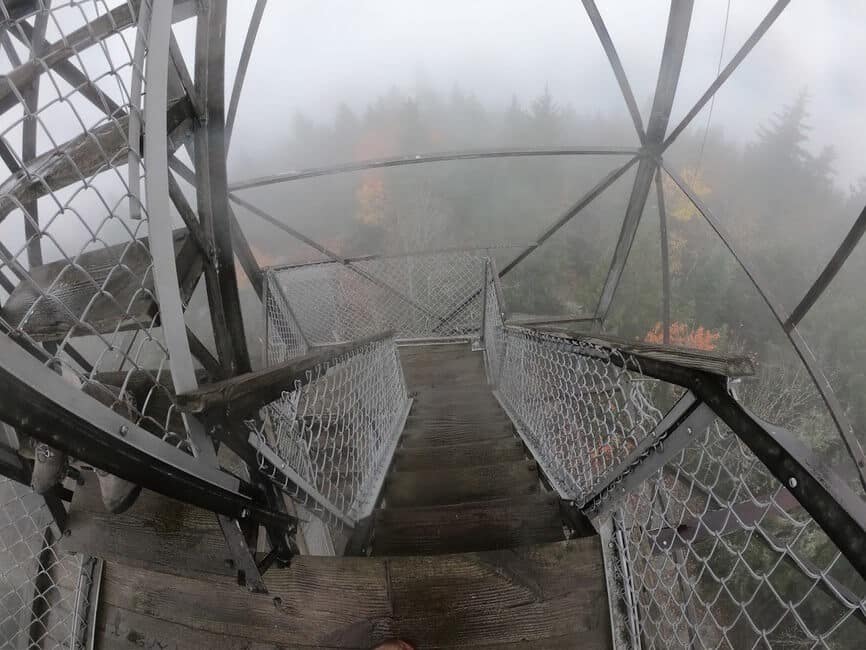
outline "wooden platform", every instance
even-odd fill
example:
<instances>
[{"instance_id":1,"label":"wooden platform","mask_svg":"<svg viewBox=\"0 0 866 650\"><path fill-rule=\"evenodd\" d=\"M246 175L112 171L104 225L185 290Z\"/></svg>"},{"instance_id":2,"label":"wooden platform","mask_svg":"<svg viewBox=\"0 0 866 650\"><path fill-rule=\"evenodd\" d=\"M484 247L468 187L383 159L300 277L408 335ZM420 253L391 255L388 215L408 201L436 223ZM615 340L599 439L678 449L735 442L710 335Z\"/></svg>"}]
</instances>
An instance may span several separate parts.
<instances>
[{"instance_id":1,"label":"wooden platform","mask_svg":"<svg viewBox=\"0 0 866 650\"><path fill-rule=\"evenodd\" d=\"M378 509L372 520L369 557L297 557L288 569L271 568L265 576L269 594L251 594L237 584L215 515L146 492L130 510L116 517L105 513L92 479L76 492L64 547L106 558L98 615L97 648L246 648L258 650L285 648L369 648L390 637L406 638L421 648L507 648L512 649L609 648L611 643L601 548L598 536L565 540L559 497L544 490L535 461L530 459L484 383L482 357L464 345L403 349L400 354L416 401Z\"/></svg>"}]
</instances>

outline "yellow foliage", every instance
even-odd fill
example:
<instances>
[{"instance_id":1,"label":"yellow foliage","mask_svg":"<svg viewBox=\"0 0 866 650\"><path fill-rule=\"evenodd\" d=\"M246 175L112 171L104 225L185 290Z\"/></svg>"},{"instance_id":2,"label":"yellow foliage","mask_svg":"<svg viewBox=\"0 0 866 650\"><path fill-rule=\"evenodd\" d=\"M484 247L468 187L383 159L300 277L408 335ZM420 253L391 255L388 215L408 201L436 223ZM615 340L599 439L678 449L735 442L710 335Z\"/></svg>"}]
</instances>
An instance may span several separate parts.
<instances>
[{"instance_id":1,"label":"yellow foliage","mask_svg":"<svg viewBox=\"0 0 866 650\"><path fill-rule=\"evenodd\" d=\"M669 216L681 222L689 222L693 217L700 216L696 208L669 177L665 176L663 181L666 200L666 211ZM704 180L703 173L691 167L682 168L680 175L694 194L703 199L712 193L710 186Z\"/></svg>"}]
</instances>

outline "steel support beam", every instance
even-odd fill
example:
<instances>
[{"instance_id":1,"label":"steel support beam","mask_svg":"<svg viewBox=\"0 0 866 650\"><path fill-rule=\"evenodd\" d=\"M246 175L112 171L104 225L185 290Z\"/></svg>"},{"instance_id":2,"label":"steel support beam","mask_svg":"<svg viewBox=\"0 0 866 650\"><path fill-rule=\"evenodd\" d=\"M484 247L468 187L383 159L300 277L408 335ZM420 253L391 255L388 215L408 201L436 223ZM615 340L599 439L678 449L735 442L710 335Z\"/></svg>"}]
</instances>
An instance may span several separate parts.
<instances>
[{"instance_id":1,"label":"steel support beam","mask_svg":"<svg viewBox=\"0 0 866 650\"><path fill-rule=\"evenodd\" d=\"M778 0L755 30L716 78L693 107L673 130L667 136L661 148L661 152L667 149L688 126L694 118L710 100L764 35L789 3L791 0Z\"/></svg>"},{"instance_id":2,"label":"steel support beam","mask_svg":"<svg viewBox=\"0 0 866 650\"><path fill-rule=\"evenodd\" d=\"M595 315L600 326L607 317L629 256L657 166L657 162L653 155L659 148L665 136L678 83L693 9L693 0L672 0L659 74L646 135L646 147L651 155L643 157L640 162L620 233L605 283L602 289Z\"/></svg>"},{"instance_id":3,"label":"steel support beam","mask_svg":"<svg viewBox=\"0 0 866 650\"><path fill-rule=\"evenodd\" d=\"M0 334L0 391L4 396L0 408L0 419L18 430L88 463L161 494L216 512L239 518L250 517L263 523L285 526L293 525L294 520L262 507L240 491L243 486L236 478L202 462L165 442L94 399L32 357L6 335Z\"/></svg>"},{"instance_id":4,"label":"steel support beam","mask_svg":"<svg viewBox=\"0 0 866 650\"><path fill-rule=\"evenodd\" d=\"M786 331L796 327L836 276L866 231L866 207L859 215L844 239L816 280L806 293L784 324Z\"/></svg>"},{"instance_id":5,"label":"steel support beam","mask_svg":"<svg viewBox=\"0 0 866 650\"><path fill-rule=\"evenodd\" d=\"M227 191L224 109L224 81L226 14L226 0L210 0L200 4L197 24L195 73L196 93L203 112L204 125L195 131L196 184L199 216L204 230L215 248L216 269L205 274L215 341L220 362L224 368L224 376L229 377L251 371L236 278Z\"/></svg>"},{"instance_id":6,"label":"steel support beam","mask_svg":"<svg viewBox=\"0 0 866 650\"><path fill-rule=\"evenodd\" d=\"M617 505L617 496L635 491L654 474L675 457L698 435L702 434L711 425L716 415L690 391L679 400L649 434L615 467L608 471L590 495L579 506L597 516L597 513L604 515ZM615 489L620 490L620 495L611 492Z\"/></svg>"},{"instance_id":7,"label":"steel support beam","mask_svg":"<svg viewBox=\"0 0 866 650\"><path fill-rule=\"evenodd\" d=\"M583 5L601 43L615 76L632 119L640 142L644 144L646 137L639 109L618 54L594 0L583 0Z\"/></svg>"},{"instance_id":8,"label":"steel support beam","mask_svg":"<svg viewBox=\"0 0 866 650\"><path fill-rule=\"evenodd\" d=\"M866 456L850 422L829 381L796 325L790 325L786 311L779 301L775 299L766 287L768 286L757 273L736 250L731 237L721 223L681 177L661 162L662 168L700 213L721 240L757 291L788 338L813 381L827 408L856 467L861 484L866 488Z\"/></svg>"},{"instance_id":9,"label":"steel support beam","mask_svg":"<svg viewBox=\"0 0 866 650\"><path fill-rule=\"evenodd\" d=\"M226 142L225 147L227 153L229 149L235 120L242 90L249 62L266 5L268 0L257 0L250 21L233 85L226 120L225 136Z\"/></svg>"},{"instance_id":10,"label":"steel support beam","mask_svg":"<svg viewBox=\"0 0 866 650\"><path fill-rule=\"evenodd\" d=\"M486 149L431 153L346 163L279 174L232 183L229 187L230 192L311 178L376 169L461 160L470 160L500 158L543 157L590 155L607 156L635 156L641 153L640 149L632 147L600 147L563 147L504 149Z\"/></svg>"},{"instance_id":11,"label":"steel support beam","mask_svg":"<svg viewBox=\"0 0 866 650\"><path fill-rule=\"evenodd\" d=\"M662 313L663 341L665 345L670 344L671 304L671 297L669 253L669 239L667 225L667 217L661 173L661 169L657 169L655 180L659 221L661 259L662 291Z\"/></svg>"}]
</instances>

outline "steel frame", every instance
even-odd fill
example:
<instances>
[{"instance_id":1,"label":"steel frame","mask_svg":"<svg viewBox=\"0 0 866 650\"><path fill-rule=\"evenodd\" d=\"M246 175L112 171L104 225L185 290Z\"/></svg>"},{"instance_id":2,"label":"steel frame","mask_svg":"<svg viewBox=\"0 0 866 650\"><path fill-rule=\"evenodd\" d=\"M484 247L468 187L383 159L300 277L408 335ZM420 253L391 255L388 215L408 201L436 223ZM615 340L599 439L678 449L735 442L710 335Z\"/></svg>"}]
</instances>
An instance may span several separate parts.
<instances>
[{"instance_id":1,"label":"steel frame","mask_svg":"<svg viewBox=\"0 0 866 650\"><path fill-rule=\"evenodd\" d=\"M586 148L534 150L492 150L438 154L354 163L310 170L234 184L230 189L242 189L277 182L290 181L332 174L345 173L367 169L452 160L521 156L582 155L629 155L633 157L628 164L614 171L615 177L605 179L540 237L537 243L529 247L496 274L496 280L511 270L544 241L602 192L636 162L641 160L618 244L599 304L596 317L602 319L607 314L618 284L653 177L659 202L660 224L664 267L667 254L666 229L661 178L657 168L663 168L708 221L735 257L776 317L817 386L860 472L861 480L866 486L866 460L852 429L826 378L818 366L817 361L806 345L797 326L833 280L866 230L866 209L858 218L830 261L790 315L773 299L755 273L738 255L720 224L681 178L665 167L660 154L672 144L737 68L763 36L789 3L789 0L778 0L755 30L701 97L675 128L666 134L669 112L679 73L692 3L686 0L675 0L672 4L669 25L656 94L653 101L653 110L646 133L643 132L639 113L621 63L599 12L592 0L584 0L584 6L608 58L627 105L642 145L642 149L608 148ZM786 432L781 432L745 411L727 391L727 387L714 384L711 389L705 384L693 390L728 423L735 422L741 430L750 432L754 452L781 481L793 477L800 486L809 485L809 490L800 489L798 497L810 502L813 509L818 509L815 503L827 503L834 515L826 521L837 533L846 525L853 525L854 537L863 533L862 513L847 501L849 494L837 486L823 480L817 482L811 473L815 464ZM236 112L246 67L264 7L264 0L258 0L244 47L244 59L235 83L230 103L228 123L224 125L220 119L217 127L209 128L205 144L212 144L224 154ZM49 44L45 50L51 54L47 65L69 81L76 86L83 86L85 81L75 75L84 75L68 60L68 56L54 54L55 44ZM230 232L227 247L225 239L221 240L220 258L222 262L231 262L231 237L242 233L227 203L218 216L219 225L230 227L219 232ZM22 2L4 4L3 11L8 16L22 16L37 9L36 3ZM669 269L663 268L663 310L666 336L670 318ZM13 77L17 80L37 79L46 68L25 64L14 71ZM82 88L82 95L111 114L116 110L105 96L88 87L86 92ZM208 159L219 158L214 168L208 170L216 180L216 185L227 185L219 167L224 171L225 157L212 150ZM204 115L222 115L222 98L215 98L212 104L203 97L193 98L200 100ZM176 335L171 356L173 364L177 355L178 363L187 364L182 349L189 355L189 342L185 340L182 344ZM163 202L158 195L169 196L168 182L159 180L150 188L155 204ZM159 110L146 111L149 125L165 123L165 101ZM169 0L155 0L154 5L163 12L159 21L166 21L164 12L168 12L168 31L169 40L172 8ZM6 111L21 99L9 93L0 93L0 110ZM100 37L99 24L74 37L96 42ZM164 298L159 296L164 312L163 318L174 310L182 322L182 311L178 304L173 310L171 295L163 305ZM8 144L4 142L2 148L3 158L10 167L17 162ZM230 307L236 298L236 281L225 285L227 301ZM156 61L161 63L159 48L150 49L148 71ZM122 9L111 19L117 24L126 20L132 25L131 15L128 19ZM244 267L248 273L255 273L254 260L248 253ZM221 91L222 61L214 60L212 69L220 78ZM27 35L34 46L40 41L37 28ZM156 139L146 149L149 156L160 150ZM10 343L7 337L0 335L0 345L9 345L21 353L20 349ZM4 368L3 382L11 382L14 378ZM821 514L806 507L817 521L822 522ZM197 57L197 67L205 65L204 57ZM641 360L642 370L647 372L647 360ZM155 168L149 167L149 178L153 168L161 174L158 163ZM171 51L171 39L166 44L166 52ZM25 145L22 149L22 159L27 158ZM186 3L184 11L188 12L192 3ZM0 362L6 365L8 361L5 355ZM173 267L173 259L164 262ZM235 354L235 362L244 355ZM32 390L32 386L28 389L18 387L19 391ZM231 284L234 284L234 296L231 295ZM161 150L167 153L164 141ZM213 45L209 36L207 46ZM154 127L153 131L158 133L160 129ZM152 109L158 102L151 102ZM259 294L261 279L259 270ZM198 187L203 187L199 178ZM49 404L57 405L52 399ZM148 83L148 97L151 88ZM157 240L161 236L157 230ZM849 546L846 555L852 550ZM857 569L863 572L862 566Z\"/></svg>"},{"instance_id":2,"label":"steel frame","mask_svg":"<svg viewBox=\"0 0 866 650\"><path fill-rule=\"evenodd\" d=\"M642 354L611 344L606 346L612 363L661 381L688 389L735 433L782 485L786 485L793 495L862 576L866 579L866 503L834 473L823 465L805 445L791 432L762 420L739 403L732 391L727 376L688 366L653 355ZM568 339L575 339L574 335L561 332L552 334ZM592 343L599 344L600 339L594 339Z\"/></svg>"},{"instance_id":3,"label":"steel frame","mask_svg":"<svg viewBox=\"0 0 866 650\"><path fill-rule=\"evenodd\" d=\"M212 511L243 519L250 518L262 523L288 527L294 525L294 519L261 506L251 499L249 487L238 479L183 452L136 425L80 390L58 375L49 371L6 335L0 333L0 388L4 396L3 417L7 424L70 455L149 489Z\"/></svg>"}]
</instances>

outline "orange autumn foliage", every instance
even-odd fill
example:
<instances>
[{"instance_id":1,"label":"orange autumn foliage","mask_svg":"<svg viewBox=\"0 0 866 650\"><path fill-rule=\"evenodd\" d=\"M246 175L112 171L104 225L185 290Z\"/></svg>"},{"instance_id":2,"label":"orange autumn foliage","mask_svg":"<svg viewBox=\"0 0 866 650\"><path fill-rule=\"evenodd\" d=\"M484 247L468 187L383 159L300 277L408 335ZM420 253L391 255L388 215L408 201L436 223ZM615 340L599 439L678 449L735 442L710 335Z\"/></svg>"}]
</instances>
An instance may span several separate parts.
<instances>
[{"instance_id":1,"label":"orange autumn foliage","mask_svg":"<svg viewBox=\"0 0 866 650\"><path fill-rule=\"evenodd\" d=\"M715 350L716 344L721 336L718 330L713 330L702 327L692 328L684 322L673 322L670 326L670 344L693 349L709 351ZM645 335L644 342L663 344L663 328L661 323L657 322L653 328Z\"/></svg>"}]
</instances>

